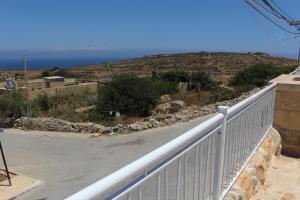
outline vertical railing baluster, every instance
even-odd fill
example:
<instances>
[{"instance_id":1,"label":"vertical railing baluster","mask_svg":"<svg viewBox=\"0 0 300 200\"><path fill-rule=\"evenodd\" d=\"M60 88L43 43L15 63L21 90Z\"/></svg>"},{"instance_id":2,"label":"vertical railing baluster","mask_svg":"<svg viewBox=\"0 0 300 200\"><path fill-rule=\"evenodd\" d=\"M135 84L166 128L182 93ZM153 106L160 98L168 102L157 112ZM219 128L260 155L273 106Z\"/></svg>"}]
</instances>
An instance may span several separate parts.
<instances>
[{"instance_id":1,"label":"vertical railing baluster","mask_svg":"<svg viewBox=\"0 0 300 200\"><path fill-rule=\"evenodd\" d=\"M177 179L176 195L176 200L179 200L179 193L180 189L181 175L181 161L182 163L181 159L179 159L178 164Z\"/></svg>"},{"instance_id":2,"label":"vertical railing baluster","mask_svg":"<svg viewBox=\"0 0 300 200\"><path fill-rule=\"evenodd\" d=\"M226 134L225 145L224 143L225 147L224 158L224 163L223 178L225 178L224 185L226 186L228 184L229 176L228 171L229 173L229 155L230 139L230 132L232 128L232 123L228 122L227 123L226 132L227 136ZM220 140L220 142L221 142L223 135L223 133ZM221 148L222 148L220 144L220 152L222 151Z\"/></svg>"},{"instance_id":3,"label":"vertical railing baluster","mask_svg":"<svg viewBox=\"0 0 300 200\"><path fill-rule=\"evenodd\" d=\"M187 191L187 156L185 153L184 158L184 165L183 174L184 172L183 182L184 186L183 187L183 198L186 199L187 199L187 195L186 197Z\"/></svg>"},{"instance_id":4,"label":"vertical railing baluster","mask_svg":"<svg viewBox=\"0 0 300 200\"><path fill-rule=\"evenodd\" d=\"M160 186L161 188L160 184L161 186L160 181L160 173L158 173L157 176L157 198L155 199L160 200Z\"/></svg>"},{"instance_id":5,"label":"vertical railing baluster","mask_svg":"<svg viewBox=\"0 0 300 200\"><path fill-rule=\"evenodd\" d=\"M138 189L138 199L141 200L142 200L142 190L140 186Z\"/></svg>"},{"instance_id":6,"label":"vertical railing baluster","mask_svg":"<svg viewBox=\"0 0 300 200\"><path fill-rule=\"evenodd\" d=\"M223 114L224 116L222 124L222 128L220 132L221 136L220 143L219 163L219 167L217 173L217 179L216 183L217 188L216 189L216 199L220 199L221 197L222 191L222 187L224 167L225 148L226 135L227 125L227 112L229 107L225 106L219 107L219 112Z\"/></svg>"},{"instance_id":7,"label":"vertical railing baluster","mask_svg":"<svg viewBox=\"0 0 300 200\"><path fill-rule=\"evenodd\" d=\"M193 189L193 199L195 200L196 198L196 185L197 181L196 176L198 165L198 155L199 147L197 144L195 152L195 165L194 174Z\"/></svg>"},{"instance_id":8,"label":"vertical railing baluster","mask_svg":"<svg viewBox=\"0 0 300 200\"><path fill-rule=\"evenodd\" d=\"M165 199L168 199L168 172L166 167L165 170Z\"/></svg>"},{"instance_id":9,"label":"vertical railing baluster","mask_svg":"<svg viewBox=\"0 0 300 200\"><path fill-rule=\"evenodd\" d=\"M208 140L208 144L207 153L206 166L205 171L204 186L204 199L206 198L207 194L207 187L205 186L208 186L207 181L208 176L208 172L209 164L210 154L209 149L210 151L211 141L209 137Z\"/></svg>"},{"instance_id":10,"label":"vertical railing baluster","mask_svg":"<svg viewBox=\"0 0 300 200\"><path fill-rule=\"evenodd\" d=\"M212 200L213 193L214 193L213 189L215 189L213 185L214 183L214 176L216 176L215 171L215 166L214 168L215 161L214 163L215 159L214 155L215 143L215 135L212 135L211 137L212 141L211 150L211 165L210 170L211 168L210 175L210 188L209 192L210 200Z\"/></svg>"},{"instance_id":11,"label":"vertical railing baluster","mask_svg":"<svg viewBox=\"0 0 300 200\"><path fill-rule=\"evenodd\" d=\"M202 149L203 144L200 144L200 149L199 164L199 183L198 198L200 200L201 198L201 194L203 193L201 185L202 181L202 174L204 173L201 173L202 166L201 168L202 161L203 149L203 147Z\"/></svg>"}]
</instances>

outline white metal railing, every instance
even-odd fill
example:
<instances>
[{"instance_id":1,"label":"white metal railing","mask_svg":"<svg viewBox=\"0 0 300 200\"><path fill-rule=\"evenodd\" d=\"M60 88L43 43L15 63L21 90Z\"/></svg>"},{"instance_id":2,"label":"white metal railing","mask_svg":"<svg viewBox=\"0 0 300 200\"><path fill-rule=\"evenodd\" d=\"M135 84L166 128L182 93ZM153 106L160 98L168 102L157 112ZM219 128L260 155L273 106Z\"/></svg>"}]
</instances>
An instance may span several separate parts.
<instances>
[{"instance_id":1,"label":"white metal railing","mask_svg":"<svg viewBox=\"0 0 300 200\"><path fill-rule=\"evenodd\" d=\"M294 70L294 71L289 74L291 75L300 75L300 65L299 67Z\"/></svg>"},{"instance_id":2,"label":"white metal railing","mask_svg":"<svg viewBox=\"0 0 300 200\"><path fill-rule=\"evenodd\" d=\"M220 107L220 112L216 114L208 120L150 153L119 170L82 190L66 199L68 200L107 199L124 199L128 200L157 199L157 200L164 199L193 199L207 200L222 199L226 194L272 127L275 99L276 84L275 83L230 108L226 107Z\"/></svg>"}]
</instances>

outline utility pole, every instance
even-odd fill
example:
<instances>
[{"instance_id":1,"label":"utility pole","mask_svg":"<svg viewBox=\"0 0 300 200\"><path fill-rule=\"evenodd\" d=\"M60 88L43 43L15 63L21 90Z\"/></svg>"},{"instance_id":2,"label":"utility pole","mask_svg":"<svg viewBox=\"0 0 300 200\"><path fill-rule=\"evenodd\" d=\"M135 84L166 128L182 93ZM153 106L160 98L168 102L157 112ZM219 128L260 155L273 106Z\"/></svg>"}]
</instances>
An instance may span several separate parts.
<instances>
[{"instance_id":1,"label":"utility pole","mask_svg":"<svg viewBox=\"0 0 300 200\"><path fill-rule=\"evenodd\" d=\"M296 64L298 64L297 68L299 68L300 66L300 40L298 41L299 45L298 58L298 63ZM298 27L299 32L300 31L300 27ZM300 32L298 36L300 39Z\"/></svg>"},{"instance_id":2,"label":"utility pole","mask_svg":"<svg viewBox=\"0 0 300 200\"><path fill-rule=\"evenodd\" d=\"M27 107L27 113L28 121L31 116L31 102L30 98L29 83L27 73L27 57L24 53L23 57L23 61L24 75L26 83L27 99L27 103L26 101Z\"/></svg>"},{"instance_id":3,"label":"utility pole","mask_svg":"<svg viewBox=\"0 0 300 200\"><path fill-rule=\"evenodd\" d=\"M27 56L25 55L23 55L23 62L24 72L24 76L27 72Z\"/></svg>"},{"instance_id":4,"label":"utility pole","mask_svg":"<svg viewBox=\"0 0 300 200\"><path fill-rule=\"evenodd\" d=\"M298 68L300 65L300 46L299 44L299 48L298 61Z\"/></svg>"},{"instance_id":5,"label":"utility pole","mask_svg":"<svg viewBox=\"0 0 300 200\"><path fill-rule=\"evenodd\" d=\"M295 21L295 20L291 22L290 21L290 25L292 25L296 27L299 32L298 37L300 37L300 21ZM299 40L299 45L298 60L298 68L300 65L300 42Z\"/></svg>"}]
</instances>

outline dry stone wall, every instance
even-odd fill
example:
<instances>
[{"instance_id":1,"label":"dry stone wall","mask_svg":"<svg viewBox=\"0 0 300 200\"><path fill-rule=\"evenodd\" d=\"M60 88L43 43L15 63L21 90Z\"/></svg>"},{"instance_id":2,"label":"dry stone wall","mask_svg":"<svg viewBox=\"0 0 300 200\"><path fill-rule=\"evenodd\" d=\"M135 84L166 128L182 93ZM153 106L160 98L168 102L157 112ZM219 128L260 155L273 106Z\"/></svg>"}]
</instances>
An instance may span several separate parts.
<instances>
[{"instance_id":1,"label":"dry stone wall","mask_svg":"<svg viewBox=\"0 0 300 200\"><path fill-rule=\"evenodd\" d=\"M112 127L106 127L98 124L92 123L74 123L54 118L31 118L23 117L16 120L14 124L15 129L16 128L49 131L65 132L88 133L92 133L96 135L103 134L120 134L140 131L145 130L151 128L155 128L169 125L178 122L186 122L192 119L217 112L220 105L227 106L231 106L239 102L252 95L261 89L258 88L243 94L239 97L235 99L230 100L207 105L203 106L190 106L186 107L185 103L182 101L172 101L169 103L159 104L151 116L143 120L145 121L140 121L130 124L119 124Z\"/></svg>"}]
</instances>

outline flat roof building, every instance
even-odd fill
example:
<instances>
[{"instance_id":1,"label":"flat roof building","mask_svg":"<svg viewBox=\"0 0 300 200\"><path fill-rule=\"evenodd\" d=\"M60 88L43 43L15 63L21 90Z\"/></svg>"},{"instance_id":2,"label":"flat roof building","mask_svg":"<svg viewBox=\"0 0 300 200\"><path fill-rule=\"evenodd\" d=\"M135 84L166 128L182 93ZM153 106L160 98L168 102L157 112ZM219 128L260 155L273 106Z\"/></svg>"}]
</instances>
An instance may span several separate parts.
<instances>
[{"instance_id":1,"label":"flat roof building","mask_svg":"<svg viewBox=\"0 0 300 200\"><path fill-rule=\"evenodd\" d=\"M42 79L46 82L64 82L65 78L60 76L52 76L50 77L45 77Z\"/></svg>"}]
</instances>

